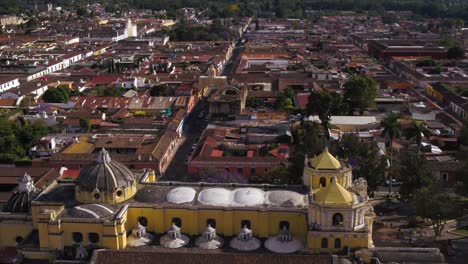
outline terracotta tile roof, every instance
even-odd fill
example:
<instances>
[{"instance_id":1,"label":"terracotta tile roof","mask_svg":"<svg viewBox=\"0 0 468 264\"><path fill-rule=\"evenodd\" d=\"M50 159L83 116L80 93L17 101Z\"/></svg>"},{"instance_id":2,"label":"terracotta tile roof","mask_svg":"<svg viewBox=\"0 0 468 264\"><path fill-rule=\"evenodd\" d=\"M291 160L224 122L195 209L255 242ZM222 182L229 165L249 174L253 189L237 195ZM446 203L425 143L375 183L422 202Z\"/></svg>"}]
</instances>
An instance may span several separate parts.
<instances>
[{"instance_id":1,"label":"terracotta tile roof","mask_svg":"<svg viewBox=\"0 0 468 264\"><path fill-rule=\"evenodd\" d=\"M152 156L159 160L161 160L168 149L170 145L177 138L177 134L175 131L167 130L163 135L152 152Z\"/></svg>"},{"instance_id":2,"label":"terracotta tile roof","mask_svg":"<svg viewBox=\"0 0 468 264\"><path fill-rule=\"evenodd\" d=\"M63 174L59 176L59 179L75 179L79 176L80 170L75 170L67 169L69 170L66 170L62 173Z\"/></svg>"},{"instance_id":3,"label":"terracotta tile roof","mask_svg":"<svg viewBox=\"0 0 468 264\"><path fill-rule=\"evenodd\" d=\"M16 100L12 99L0 99L0 107L12 107L16 105Z\"/></svg>"}]
</instances>

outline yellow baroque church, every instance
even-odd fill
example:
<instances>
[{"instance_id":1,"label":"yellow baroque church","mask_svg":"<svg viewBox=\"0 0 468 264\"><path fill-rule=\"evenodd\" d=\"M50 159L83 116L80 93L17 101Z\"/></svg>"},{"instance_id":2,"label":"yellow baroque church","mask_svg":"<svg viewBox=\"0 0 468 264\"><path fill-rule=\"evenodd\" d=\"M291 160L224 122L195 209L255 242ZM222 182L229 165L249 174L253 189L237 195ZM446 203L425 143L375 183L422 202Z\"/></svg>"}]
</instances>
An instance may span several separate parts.
<instances>
[{"instance_id":1,"label":"yellow baroque church","mask_svg":"<svg viewBox=\"0 0 468 264\"><path fill-rule=\"evenodd\" d=\"M299 186L278 186L270 185L157 182L153 170L132 172L124 165L111 159L107 151L103 149L93 163L82 169L76 181L54 182L42 191L36 189L30 176L25 174L20 180L17 190L5 205L0 215L0 246L15 246L23 257L32 259L45 258L58 254L68 258L85 259L92 250L97 248L118 249L143 246L154 246L174 249L184 247L197 247L201 250L214 250L226 248L241 251L266 250L276 253L338 253L353 249L373 247L372 236L373 209L368 201L366 181L359 179L353 182L350 164L332 156L326 148L319 156L310 159L306 158L303 178L304 184Z\"/></svg>"}]
</instances>

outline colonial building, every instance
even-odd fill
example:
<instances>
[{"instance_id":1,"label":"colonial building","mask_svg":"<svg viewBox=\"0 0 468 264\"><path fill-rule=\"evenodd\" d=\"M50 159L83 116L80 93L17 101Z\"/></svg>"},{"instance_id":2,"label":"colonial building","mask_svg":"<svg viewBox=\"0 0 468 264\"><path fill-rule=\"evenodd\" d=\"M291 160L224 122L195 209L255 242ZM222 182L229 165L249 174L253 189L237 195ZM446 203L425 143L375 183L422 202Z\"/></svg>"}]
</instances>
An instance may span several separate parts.
<instances>
[{"instance_id":1,"label":"colonial building","mask_svg":"<svg viewBox=\"0 0 468 264\"><path fill-rule=\"evenodd\" d=\"M209 104L209 113L213 114L238 115L241 114L245 107L248 91L247 87L239 88L233 86L229 86L222 89L217 90L210 96L208 100Z\"/></svg>"},{"instance_id":2,"label":"colonial building","mask_svg":"<svg viewBox=\"0 0 468 264\"><path fill-rule=\"evenodd\" d=\"M368 202L365 180L360 179L353 184L351 177L351 167L343 161L335 159L326 149L319 157L306 160L307 168L304 173L304 185L292 186L191 183L157 182L153 170L132 171L122 164L112 159L106 149L101 149L96 161L82 169L76 181L54 182L42 191L35 188L32 179L26 175L20 179L19 186L0 214L0 246L15 246L24 258L47 258L58 253L67 258L86 259L94 248L104 248L116 250L139 246L162 247L178 252L176 248L192 247L203 252L227 248L234 252L261 250L277 253L337 253L352 249L373 247L372 236L373 209Z\"/></svg>"},{"instance_id":3,"label":"colonial building","mask_svg":"<svg viewBox=\"0 0 468 264\"><path fill-rule=\"evenodd\" d=\"M200 97L207 97L214 91L227 87L227 80L226 76L217 76L217 72L213 65L211 65L208 70L208 76L200 76L198 83L199 92L198 95Z\"/></svg>"}]
</instances>

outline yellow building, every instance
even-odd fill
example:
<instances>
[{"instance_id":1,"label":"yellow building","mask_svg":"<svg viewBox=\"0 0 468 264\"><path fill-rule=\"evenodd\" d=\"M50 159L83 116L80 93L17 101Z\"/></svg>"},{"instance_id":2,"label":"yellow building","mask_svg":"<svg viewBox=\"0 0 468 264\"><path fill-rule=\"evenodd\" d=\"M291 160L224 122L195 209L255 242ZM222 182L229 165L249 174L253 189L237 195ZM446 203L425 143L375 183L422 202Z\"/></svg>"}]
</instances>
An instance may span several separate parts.
<instances>
[{"instance_id":1,"label":"yellow building","mask_svg":"<svg viewBox=\"0 0 468 264\"><path fill-rule=\"evenodd\" d=\"M210 66L208 70L208 76L200 76L198 83L199 91L201 92L197 95L200 97L209 97L211 93L217 90L223 89L227 87L227 81L226 76L217 76L217 71L213 65L210 65Z\"/></svg>"},{"instance_id":2,"label":"yellow building","mask_svg":"<svg viewBox=\"0 0 468 264\"><path fill-rule=\"evenodd\" d=\"M270 185L156 182L154 171L132 172L122 164L112 160L107 151L102 150L95 162L82 169L76 182L55 182L40 192L34 188L31 177L25 175L20 181L18 189L9 200L0 216L0 246L17 246L20 253L27 258L49 258L50 254L60 253L67 258L85 259L91 250L97 248L119 249L148 245L176 248L185 246L191 238L198 237L194 244L204 250L229 247L242 251L254 250L261 247L277 253L309 252L314 253L338 253L347 248L351 249L372 247L372 209L367 200L366 183L362 180L351 183L351 169L349 165L335 158L326 149L321 155L307 160L304 172L304 185L287 187ZM162 234L160 241L153 241L157 234Z\"/></svg>"}]
</instances>

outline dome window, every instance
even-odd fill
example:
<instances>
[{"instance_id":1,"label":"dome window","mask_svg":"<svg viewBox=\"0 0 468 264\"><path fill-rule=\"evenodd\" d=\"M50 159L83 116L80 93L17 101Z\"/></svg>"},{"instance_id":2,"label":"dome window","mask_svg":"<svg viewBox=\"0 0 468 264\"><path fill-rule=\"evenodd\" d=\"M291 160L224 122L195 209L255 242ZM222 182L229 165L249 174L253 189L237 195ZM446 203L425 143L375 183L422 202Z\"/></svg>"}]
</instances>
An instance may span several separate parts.
<instances>
[{"instance_id":1,"label":"dome window","mask_svg":"<svg viewBox=\"0 0 468 264\"><path fill-rule=\"evenodd\" d=\"M245 228L251 229L251 222L248 220L242 220L241 223L241 228L247 227Z\"/></svg>"},{"instance_id":2,"label":"dome window","mask_svg":"<svg viewBox=\"0 0 468 264\"><path fill-rule=\"evenodd\" d=\"M334 247L335 245L335 249L341 249L341 239L340 238L336 238L335 240Z\"/></svg>"},{"instance_id":3,"label":"dome window","mask_svg":"<svg viewBox=\"0 0 468 264\"><path fill-rule=\"evenodd\" d=\"M121 197L123 193L122 190L117 190L116 192L116 196L119 197Z\"/></svg>"},{"instance_id":4,"label":"dome window","mask_svg":"<svg viewBox=\"0 0 468 264\"><path fill-rule=\"evenodd\" d=\"M140 223L143 227L147 227L148 223L148 221L146 217L141 217L143 216L137 218L139 219L137 220L139 224Z\"/></svg>"},{"instance_id":5,"label":"dome window","mask_svg":"<svg viewBox=\"0 0 468 264\"><path fill-rule=\"evenodd\" d=\"M322 238L321 243L321 248L325 248L324 249L328 248L328 239L326 238Z\"/></svg>"},{"instance_id":6,"label":"dome window","mask_svg":"<svg viewBox=\"0 0 468 264\"><path fill-rule=\"evenodd\" d=\"M100 194L98 193L94 193L93 197L95 198L93 199L99 200L100 198Z\"/></svg>"},{"instance_id":7,"label":"dome window","mask_svg":"<svg viewBox=\"0 0 468 264\"><path fill-rule=\"evenodd\" d=\"M181 218L180 218L174 217L176 218L172 218L172 223L176 225L177 227L181 228L182 226L182 222Z\"/></svg>"},{"instance_id":8,"label":"dome window","mask_svg":"<svg viewBox=\"0 0 468 264\"><path fill-rule=\"evenodd\" d=\"M325 177L321 177L320 180L320 186L322 187L326 187L326 178Z\"/></svg>"},{"instance_id":9,"label":"dome window","mask_svg":"<svg viewBox=\"0 0 468 264\"><path fill-rule=\"evenodd\" d=\"M279 229L282 230L289 230L290 226L290 223L287 221L280 221L279 225Z\"/></svg>"},{"instance_id":10,"label":"dome window","mask_svg":"<svg viewBox=\"0 0 468 264\"><path fill-rule=\"evenodd\" d=\"M335 226L342 226L343 224L343 215L339 213L335 213L333 216L332 223Z\"/></svg>"},{"instance_id":11,"label":"dome window","mask_svg":"<svg viewBox=\"0 0 468 264\"><path fill-rule=\"evenodd\" d=\"M81 243L83 241L83 237L82 233L78 232L73 232L72 234L72 238L75 243Z\"/></svg>"},{"instance_id":12,"label":"dome window","mask_svg":"<svg viewBox=\"0 0 468 264\"><path fill-rule=\"evenodd\" d=\"M207 226L211 226L212 228L216 228L216 220L214 219L207 219L206 224L207 222Z\"/></svg>"},{"instance_id":13,"label":"dome window","mask_svg":"<svg viewBox=\"0 0 468 264\"><path fill-rule=\"evenodd\" d=\"M90 243L94 243L95 244L99 242L99 234L95 233L90 233L89 232L88 237Z\"/></svg>"},{"instance_id":14,"label":"dome window","mask_svg":"<svg viewBox=\"0 0 468 264\"><path fill-rule=\"evenodd\" d=\"M18 243L18 244L22 242L23 242L24 238L21 236L17 236L15 239L16 243Z\"/></svg>"}]
</instances>

